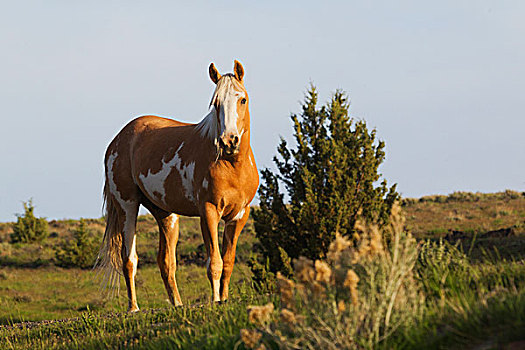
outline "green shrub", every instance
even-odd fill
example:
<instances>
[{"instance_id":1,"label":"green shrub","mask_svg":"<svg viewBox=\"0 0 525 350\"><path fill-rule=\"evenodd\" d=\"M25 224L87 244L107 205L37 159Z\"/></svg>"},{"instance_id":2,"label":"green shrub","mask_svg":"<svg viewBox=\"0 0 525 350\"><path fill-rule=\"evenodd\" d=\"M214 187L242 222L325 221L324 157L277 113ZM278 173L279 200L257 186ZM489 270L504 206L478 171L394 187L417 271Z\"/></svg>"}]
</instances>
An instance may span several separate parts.
<instances>
[{"instance_id":1,"label":"green shrub","mask_svg":"<svg viewBox=\"0 0 525 350\"><path fill-rule=\"evenodd\" d=\"M55 256L58 266L67 267L90 268L94 265L97 255L99 245L91 231L87 228L85 220L81 218L78 228L72 231L73 239L63 241L59 246L55 247Z\"/></svg>"},{"instance_id":2,"label":"green shrub","mask_svg":"<svg viewBox=\"0 0 525 350\"><path fill-rule=\"evenodd\" d=\"M328 104L318 109L316 88L312 86L307 93L300 115L291 115L297 148L291 150L283 138L278 148L279 158L274 158L279 173L273 173L269 168L262 171L262 183L259 190L260 208L253 211L256 236L260 241L263 255L261 262L269 258L269 265L273 272L280 271L284 273L292 269L285 264L288 259L303 256L313 260L325 258L328 248L338 233L351 239L358 216L381 226L387 223L392 206L399 196L395 190L395 186L387 187L386 179L382 181L378 169L385 157L384 142L376 140L376 130L369 131L365 121L354 121L349 115L349 103L346 94L340 91L335 92ZM284 185L286 195L280 191L280 185ZM290 201L285 205L285 199Z\"/></svg>"},{"instance_id":3,"label":"green shrub","mask_svg":"<svg viewBox=\"0 0 525 350\"><path fill-rule=\"evenodd\" d=\"M265 262L261 263L256 254L252 254L248 260L247 264L250 269L252 273L252 278L253 284L257 291L261 293L269 293L274 292L276 287L275 280L275 274L271 270L269 264L269 260L267 257Z\"/></svg>"},{"instance_id":4,"label":"green shrub","mask_svg":"<svg viewBox=\"0 0 525 350\"><path fill-rule=\"evenodd\" d=\"M48 224L45 218L36 218L34 215L34 206L31 199L27 202L23 202L24 210L24 214L17 214L17 222L12 224L13 231L10 236L12 243L27 243L44 240L48 235Z\"/></svg>"},{"instance_id":5,"label":"green shrub","mask_svg":"<svg viewBox=\"0 0 525 350\"><path fill-rule=\"evenodd\" d=\"M441 238L436 241L428 240L422 241L416 269L417 275L422 285L427 296L431 296L443 301L450 293L454 293L459 285L468 285L474 276L467 271L472 271L467 256L459 249L457 245L453 245Z\"/></svg>"}]
</instances>

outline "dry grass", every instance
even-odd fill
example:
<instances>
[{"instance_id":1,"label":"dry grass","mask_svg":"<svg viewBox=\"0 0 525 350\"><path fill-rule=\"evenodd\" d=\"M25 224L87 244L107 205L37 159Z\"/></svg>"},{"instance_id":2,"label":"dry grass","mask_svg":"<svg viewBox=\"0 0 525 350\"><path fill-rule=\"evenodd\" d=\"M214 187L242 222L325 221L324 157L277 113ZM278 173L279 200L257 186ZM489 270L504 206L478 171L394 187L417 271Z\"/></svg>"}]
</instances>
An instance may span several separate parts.
<instances>
[{"instance_id":1,"label":"dry grass","mask_svg":"<svg viewBox=\"0 0 525 350\"><path fill-rule=\"evenodd\" d=\"M398 207L394 209L391 225L382 233L376 226L360 226L360 242L356 247L344 238L340 237L331 245L328 262L309 260L305 258L298 259L294 265L295 282L278 275L281 298L281 308L274 313L274 322L263 325L257 324L259 333L265 335L256 342L244 343L248 347L254 349L263 344L270 346L275 343L279 348L300 349L350 349L373 348L390 335L399 327L419 317L423 302L419 284L415 278L413 269L418 255L416 240L403 230L404 222Z\"/></svg>"},{"instance_id":2,"label":"dry grass","mask_svg":"<svg viewBox=\"0 0 525 350\"><path fill-rule=\"evenodd\" d=\"M254 323L251 330L245 330L245 347L252 349L273 348L296 349L395 349L490 348L506 348L523 340L525 301L525 270L522 258L518 257L507 260L501 257L498 252L484 252L482 259L473 259L463 250L459 242L453 244L443 239L416 240L406 231L403 218L394 209L391 226L382 232L373 226L360 226L360 242L355 246L340 236L332 243L326 263L300 258L294 262L294 281L278 275L280 303L272 315L266 315L264 324Z\"/></svg>"}]
</instances>

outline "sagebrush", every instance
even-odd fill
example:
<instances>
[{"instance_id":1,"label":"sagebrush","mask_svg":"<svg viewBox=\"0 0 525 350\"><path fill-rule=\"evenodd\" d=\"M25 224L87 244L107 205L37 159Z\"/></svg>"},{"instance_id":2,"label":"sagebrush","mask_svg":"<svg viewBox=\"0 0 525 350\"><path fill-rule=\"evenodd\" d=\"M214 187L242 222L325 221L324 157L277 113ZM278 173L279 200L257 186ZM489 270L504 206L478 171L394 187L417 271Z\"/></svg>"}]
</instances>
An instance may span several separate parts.
<instances>
[{"instance_id":1,"label":"sagebrush","mask_svg":"<svg viewBox=\"0 0 525 350\"><path fill-rule=\"evenodd\" d=\"M424 301L420 284L416 278L414 270L418 255L416 240L408 233L404 231L404 220L399 211L399 207L395 207L390 224L382 229L372 224L357 224L358 243L354 244L349 240L339 235L329 248L326 261L309 259L302 257L294 261L294 281L278 273L278 281L281 300L280 309L272 323L271 317L274 310L267 306L249 309L252 320L260 329L244 331L245 344L254 349L261 339L268 344L276 343L280 348L301 349L360 349L375 348L399 328L406 325L420 317Z\"/></svg>"}]
</instances>

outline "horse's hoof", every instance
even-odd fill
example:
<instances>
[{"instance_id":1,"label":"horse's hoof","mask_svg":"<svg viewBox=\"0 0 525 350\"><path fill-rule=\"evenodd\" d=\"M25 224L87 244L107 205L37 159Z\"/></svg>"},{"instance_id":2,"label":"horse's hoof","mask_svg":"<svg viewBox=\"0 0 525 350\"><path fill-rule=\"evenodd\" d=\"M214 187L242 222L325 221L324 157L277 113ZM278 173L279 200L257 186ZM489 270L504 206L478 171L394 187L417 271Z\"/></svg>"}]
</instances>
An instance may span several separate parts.
<instances>
[{"instance_id":1,"label":"horse's hoof","mask_svg":"<svg viewBox=\"0 0 525 350\"><path fill-rule=\"evenodd\" d=\"M219 306L220 305L227 304L228 303L228 299L222 301L218 301Z\"/></svg>"}]
</instances>

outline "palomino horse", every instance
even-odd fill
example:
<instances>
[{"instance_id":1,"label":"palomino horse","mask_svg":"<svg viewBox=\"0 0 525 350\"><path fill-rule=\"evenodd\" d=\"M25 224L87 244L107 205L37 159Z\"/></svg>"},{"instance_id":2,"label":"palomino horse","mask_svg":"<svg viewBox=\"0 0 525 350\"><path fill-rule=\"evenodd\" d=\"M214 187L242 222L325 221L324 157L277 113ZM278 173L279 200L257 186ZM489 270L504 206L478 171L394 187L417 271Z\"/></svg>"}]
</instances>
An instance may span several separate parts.
<instances>
[{"instance_id":1,"label":"palomino horse","mask_svg":"<svg viewBox=\"0 0 525 350\"><path fill-rule=\"evenodd\" d=\"M160 239L158 257L158 264L171 304L182 305L176 282L176 247L179 235L179 215L200 216L201 228L207 254L207 275L211 285L213 302L226 301L228 297L228 287L234 264L237 239L248 218L250 209L249 204L255 195L259 182L259 178L250 143L250 118L248 106L248 95L243 83L244 69L239 62L235 61L233 74L220 75L212 62L209 68L209 76L216 86L210 105L210 111L199 124L191 124L154 116L142 116L128 123L111 142L105 154L105 180L104 195L106 206L106 227L103 246L99 255L101 267L106 267L107 276L110 286L118 281L118 271L122 269L126 282L129 301L129 312L138 311L135 283L138 259L136 251L136 221L140 203L150 211L158 223ZM218 224L222 218L225 222L221 255L219 249Z\"/></svg>"}]
</instances>

